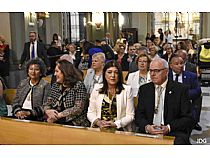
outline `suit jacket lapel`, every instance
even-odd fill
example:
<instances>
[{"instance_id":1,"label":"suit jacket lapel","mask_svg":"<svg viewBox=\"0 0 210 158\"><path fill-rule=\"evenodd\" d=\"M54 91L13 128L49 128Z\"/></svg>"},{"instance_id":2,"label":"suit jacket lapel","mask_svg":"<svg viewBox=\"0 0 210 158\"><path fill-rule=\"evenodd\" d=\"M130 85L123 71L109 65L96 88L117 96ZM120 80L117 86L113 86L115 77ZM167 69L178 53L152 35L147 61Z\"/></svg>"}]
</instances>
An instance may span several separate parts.
<instances>
[{"instance_id":1,"label":"suit jacket lapel","mask_svg":"<svg viewBox=\"0 0 210 158\"><path fill-rule=\"evenodd\" d=\"M171 80L173 80L173 74L171 69L170 69L168 74L168 78Z\"/></svg>"},{"instance_id":2,"label":"suit jacket lapel","mask_svg":"<svg viewBox=\"0 0 210 158\"><path fill-rule=\"evenodd\" d=\"M125 98L122 97L124 92L123 93L124 89L120 94L116 94L116 99L117 103L116 107L117 105L117 118L119 118L121 113L121 108L122 102L123 102Z\"/></svg>"},{"instance_id":3,"label":"suit jacket lapel","mask_svg":"<svg viewBox=\"0 0 210 158\"><path fill-rule=\"evenodd\" d=\"M153 117L154 117L155 103L155 85L153 83L153 89L152 90L151 97L153 98L152 101L153 109L152 107L153 111Z\"/></svg>"},{"instance_id":4,"label":"suit jacket lapel","mask_svg":"<svg viewBox=\"0 0 210 158\"><path fill-rule=\"evenodd\" d=\"M149 91L150 97L148 97L149 104L147 105L152 106L147 108L152 109L152 119L154 117L155 103L155 85L151 82L150 86L151 84L151 88L147 88L152 90L151 91L150 93Z\"/></svg>"},{"instance_id":5,"label":"suit jacket lapel","mask_svg":"<svg viewBox=\"0 0 210 158\"><path fill-rule=\"evenodd\" d=\"M97 101L98 103L97 109L98 108L97 110L98 112L97 116L100 118L101 118L101 114L102 104L105 94L99 94L98 97Z\"/></svg>"},{"instance_id":6,"label":"suit jacket lapel","mask_svg":"<svg viewBox=\"0 0 210 158\"><path fill-rule=\"evenodd\" d=\"M185 71L183 71L182 74L182 79L183 83L187 83L188 81L187 80L187 76Z\"/></svg>"},{"instance_id":7,"label":"suit jacket lapel","mask_svg":"<svg viewBox=\"0 0 210 158\"><path fill-rule=\"evenodd\" d=\"M39 49L40 49L39 45L40 47L38 40L37 43L37 47L36 54L37 52L37 57L41 57L41 54L39 54Z\"/></svg>"},{"instance_id":8,"label":"suit jacket lapel","mask_svg":"<svg viewBox=\"0 0 210 158\"><path fill-rule=\"evenodd\" d=\"M168 80L166 87L165 93L164 104L164 119L165 121L167 116L165 115L168 113L168 109L171 107L167 107L171 105L168 105L168 100L169 100L171 95L173 92L173 87L172 83L173 81Z\"/></svg>"},{"instance_id":9,"label":"suit jacket lapel","mask_svg":"<svg viewBox=\"0 0 210 158\"><path fill-rule=\"evenodd\" d=\"M29 60L31 55L30 48L30 42L28 42L27 49L28 51L27 56L28 61Z\"/></svg>"}]
</instances>

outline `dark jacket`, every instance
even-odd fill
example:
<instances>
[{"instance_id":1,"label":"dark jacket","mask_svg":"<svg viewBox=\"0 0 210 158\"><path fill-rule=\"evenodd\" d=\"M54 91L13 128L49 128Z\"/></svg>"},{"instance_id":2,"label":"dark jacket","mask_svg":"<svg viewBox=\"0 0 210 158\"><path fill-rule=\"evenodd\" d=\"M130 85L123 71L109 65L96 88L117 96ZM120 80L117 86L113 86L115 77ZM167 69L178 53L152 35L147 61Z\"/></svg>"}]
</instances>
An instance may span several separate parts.
<instances>
[{"instance_id":1,"label":"dark jacket","mask_svg":"<svg viewBox=\"0 0 210 158\"><path fill-rule=\"evenodd\" d=\"M17 92L12 104L13 111L12 112L14 116L18 111L23 110L22 107L25 100L30 90L32 89L32 110L30 110L31 114L31 117L27 119L36 120L41 120L43 119L43 115L42 108L43 104L47 101L47 98L49 94L50 90L50 84L46 81L43 79L40 80L38 84L32 87L29 82L29 79L25 79L21 81L17 88Z\"/></svg>"},{"instance_id":2,"label":"dark jacket","mask_svg":"<svg viewBox=\"0 0 210 158\"><path fill-rule=\"evenodd\" d=\"M37 41L37 56L42 59L45 63L47 67L50 67L50 64L48 59L47 54L45 47L46 46L42 43ZM20 63L21 65L26 61L30 60L30 42L26 42L28 43L25 43L23 53L22 52Z\"/></svg>"},{"instance_id":3,"label":"dark jacket","mask_svg":"<svg viewBox=\"0 0 210 158\"><path fill-rule=\"evenodd\" d=\"M164 104L164 125L170 125L170 131L167 135L172 135L176 137L179 136L185 137L189 144L189 138L192 128L193 122L191 112L191 105L190 100L188 94L188 88L182 84L177 82L171 81L169 80L166 86ZM141 132L145 133L145 126L149 124L149 125L153 125L153 121L155 106L155 87L154 83L151 82L149 83L141 86L139 90L138 106L137 107L136 111L135 120L137 127L139 127L139 132Z\"/></svg>"}]
</instances>

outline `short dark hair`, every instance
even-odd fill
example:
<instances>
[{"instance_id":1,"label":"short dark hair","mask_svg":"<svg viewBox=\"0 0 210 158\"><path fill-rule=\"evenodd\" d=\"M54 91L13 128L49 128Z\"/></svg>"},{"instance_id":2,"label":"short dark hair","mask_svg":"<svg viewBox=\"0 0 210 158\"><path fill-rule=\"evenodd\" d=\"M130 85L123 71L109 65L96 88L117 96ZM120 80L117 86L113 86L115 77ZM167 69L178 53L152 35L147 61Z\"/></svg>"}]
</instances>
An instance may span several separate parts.
<instances>
[{"instance_id":1,"label":"short dark hair","mask_svg":"<svg viewBox=\"0 0 210 158\"><path fill-rule=\"evenodd\" d=\"M66 60L59 60L56 62L56 66L57 64L59 69L60 69L64 76L64 83L62 83L68 87L73 87L78 81L82 81L82 77L78 70L76 69L74 65Z\"/></svg>"},{"instance_id":2,"label":"short dark hair","mask_svg":"<svg viewBox=\"0 0 210 158\"><path fill-rule=\"evenodd\" d=\"M101 40L97 39L96 38L95 42L100 43L101 43Z\"/></svg>"},{"instance_id":3,"label":"short dark hair","mask_svg":"<svg viewBox=\"0 0 210 158\"><path fill-rule=\"evenodd\" d=\"M181 57L177 54L173 53L169 59L169 63L170 65L173 58L177 58Z\"/></svg>"},{"instance_id":4,"label":"short dark hair","mask_svg":"<svg viewBox=\"0 0 210 158\"><path fill-rule=\"evenodd\" d=\"M117 89L116 93L119 94L120 94L123 89L124 89L123 84L123 80L122 71L120 65L116 62L118 61L112 60L110 61L108 61L105 65L103 69L103 87L100 89L99 93L102 94L107 94L108 86L107 80L105 78L105 74L108 68L109 69L111 67L116 67L118 70L118 76Z\"/></svg>"},{"instance_id":5,"label":"short dark hair","mask_svg":"<svg viewBox=\"0 0 210 158\"><path fill-rule=\"evenodd\" d=\"M30 31L29 34L33 33L33 34L37 35L38 34L34 31Z\"/></svg>"},{"instance_id":6,"label":"short dark hair","mask_svg":"<svg viewBox=\"0 0 210 158\"><path fill-rule=\"evenodd\" d=\"M27 62L26 67L26 72L28 76L29 67L32 65L38 65L41 73L41 77L40 75L41 78L45 76L46 76L46 66L42 60L41 58L34 58L36 59L32 59Z\"/></svg>"}]
</instances>

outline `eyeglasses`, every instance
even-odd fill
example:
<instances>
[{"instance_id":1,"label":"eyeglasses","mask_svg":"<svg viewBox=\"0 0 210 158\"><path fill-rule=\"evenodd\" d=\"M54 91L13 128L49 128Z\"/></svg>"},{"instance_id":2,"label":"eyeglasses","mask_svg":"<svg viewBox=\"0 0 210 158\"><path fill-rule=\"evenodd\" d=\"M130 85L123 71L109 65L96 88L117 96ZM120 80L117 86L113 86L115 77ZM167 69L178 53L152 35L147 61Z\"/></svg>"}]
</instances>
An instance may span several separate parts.
<instances>
[{"instance_id":1,"label":"eyeglasses","mask_svg":"<svg viewBox=\"0 0 210 158\"><path fill-rule=\"evenodd\" d=\"M155 73L156 74L160 72L166 68L161 68L163 69L149 69L150 73Z\"/></svg>"},{"instance_id":2,"label":"eyeglasses","mask_svg":"<svg viewBox=\"0 0 210 158\"><path fill-rule=\"evenodd\" d=\"M139 60L138 62L141 63L147 63L147 61L143 61Z\"/></svg>"}]
</instances>

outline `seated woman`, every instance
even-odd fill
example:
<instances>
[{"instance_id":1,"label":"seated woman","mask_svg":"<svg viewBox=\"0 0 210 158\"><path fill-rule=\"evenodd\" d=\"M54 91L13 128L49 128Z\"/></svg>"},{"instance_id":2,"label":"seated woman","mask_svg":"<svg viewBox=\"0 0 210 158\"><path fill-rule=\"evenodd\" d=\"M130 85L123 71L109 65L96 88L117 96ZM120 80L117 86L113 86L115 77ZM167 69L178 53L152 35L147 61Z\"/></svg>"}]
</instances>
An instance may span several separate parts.
<instances>
[{"instance_id":1,"label":"seated woman","mask_svg":"<svg viewBox=\"0 0 210 158\"><path fill-rule=\"evenodd\" d=\"M97 53L92 56L92 68L88 69L87 72L87 73L84 79L84 83L87 90L87 93L90 94L91 94L91 93L93 89L95 84L97 83L101 83L103 81L102 77L102 73L105 61L105 54L103 53Z\"/></svg>"},{"instance_id":2,"label":"seated woman","mask_svg":"<svg viewBox=\"0 0 210 158\"><path fill-rule=\"evenodd\" d=\"M47 101L44 105L44 112L46 116L46 121L50 123L55 123L71 125L80 126L89 126L89 122L87 119L87 108L85 102L86 104L87 94L86 89L84 83L82 82L82 78L80 74L77 70L73 65L73 64L69 62L66 60L58 60L56 64L55 73L56 79L56 83L53 84L51 89L51 93L47 100Z\"/></svg>"},{"instance_id":3,"label":"seated woman","mask_svg":"<svg viewBox=\"0 0 210 158\"><path fill-rule=\"evenodd\" d=\"M0 76L0 116L7 116L8 113L7 108L3 95L4 83L2 78Z\"/></svg>"},{"instance_id":4,"label":"seated woman","mask_svg":"<svg viewBox=\"0 0 210 158\"><path fill-rule=\"evenodd\" d=\"M47 101L47 98L50 91L50 84L42 78L45 74L46 70L46 67L42 60L38 58L29 61L26 66L26 70L28 77L28 78L21 81L17 88L17 92L12 104L13 110L13 114L16 118L20 119L24 119L37 120L41 121L43 120L43 116L42 107L43 103Z\"/></svg>"},{"instance_id":5,"label":"seated woman","mask_svg":"<svg viewBox=\"0 0 210 158\"><path fill-rule=\"evenodd\" d=\"M134 108L133 95L131 89L131 87L123 84L122 73L121 69L117 62L115 61L110 61L105 64L103 71L103 84L96 84L91 94L90 98L90 102L87 115L92 127L99 127L100 129L107 128L113 128L118 130L131 131L131 124L134 119Z\"/></svg>"},{"instance_id":6,"label":"seated woman","mask_svg":"<svg viewBox=\"0 0 210 158\"><path fill-rule=\"evenodd\" d=\"M135 72L129 74L127 82L127 84L131 86L133 94L134 98L135 97L138 95L138 91L140 86L151 81L149 71L149 67L151 60L147 54L146 53L143 53L139 54L136 58L136 65L137 65L139 70Z\"/></svg>"}]
</instances>

